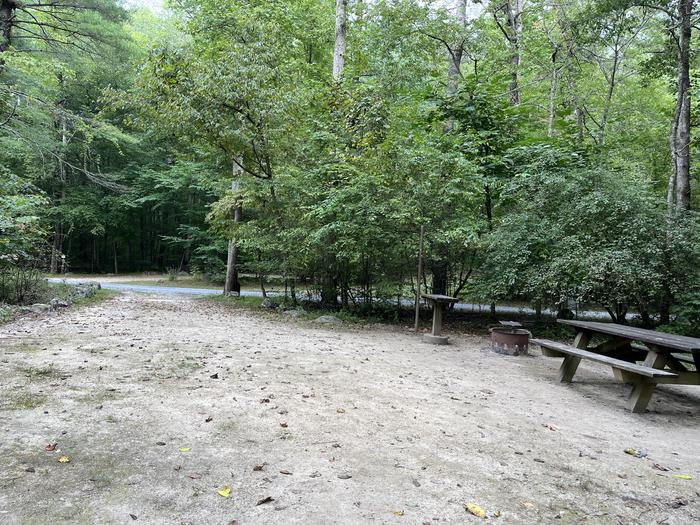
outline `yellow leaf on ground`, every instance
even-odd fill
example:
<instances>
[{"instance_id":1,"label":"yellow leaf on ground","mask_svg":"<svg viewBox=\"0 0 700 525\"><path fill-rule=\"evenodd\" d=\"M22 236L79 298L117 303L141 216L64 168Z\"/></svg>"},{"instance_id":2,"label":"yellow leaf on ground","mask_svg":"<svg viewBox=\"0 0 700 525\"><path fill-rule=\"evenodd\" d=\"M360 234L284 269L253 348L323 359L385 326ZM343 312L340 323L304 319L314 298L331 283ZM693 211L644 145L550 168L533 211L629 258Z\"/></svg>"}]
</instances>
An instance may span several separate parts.
<instances>
[{"instance_id":1,"label":"yellow leaf on ground","mask_svg":"<svg viewBox=\"0 0 700 525\"><path fill-rule=\"evenodd\" d=\"M179 451L184 453L186 452L190 452L191 450L191 448L187 447L183 447L179 449Z\"/></svg>"},{"instance_id":2,"label":"yellow leaf on ground","mask_svg":"<svg viewBox=\"0 0 700 525\"><path fill-rule=\"evenodd\" d=\"M465 505L465 509L472 514L480 518L485 518L486 516L486 512L484 508L476 504L473 503L469 503Z\"/></svg>"},{"instance_id":3,"label":"yellow leaf on ground","mask_svg":"<svg viewBox=\"0 0 700 525\"><path fill-rule=\"evenodd\" d=\"M71 460L72 459L68 456L62 456L57 460L61 463L69 463Z\"/></svg>"},{"instance_id":4,"label":"yellow leaf on ground","mask_svg":"<svg viewBox=\"0 0 700 525\"><path fill-rule=\"evenodd\" d=\"M396 515L397 517L401 517L405 515L405 512L403 511L397 511L392 514Z\"/></svg>"},{"instance_id":5,"label":"yellow leaf on ground","mask_svg":"<svg viewBox=\"0 0 700 525\"><path fill-rule=\"evenodd\" d=\"M673 477L680 479L687 480L692 480L693 478L692 476L683 474L673 474Z\"/></svg>"},{"instance_id":6,"label":"yellow leaf on ground","mask_svg":"<svg viewBox=\"0 0 700 525\"><path fill-rule=\"evenodd\" d=\"M218 491L218 494L223 497L227 498L230 497L231 493L231 488L228 486L224 486L223 488Z\"/></svg>"}]
</instances>

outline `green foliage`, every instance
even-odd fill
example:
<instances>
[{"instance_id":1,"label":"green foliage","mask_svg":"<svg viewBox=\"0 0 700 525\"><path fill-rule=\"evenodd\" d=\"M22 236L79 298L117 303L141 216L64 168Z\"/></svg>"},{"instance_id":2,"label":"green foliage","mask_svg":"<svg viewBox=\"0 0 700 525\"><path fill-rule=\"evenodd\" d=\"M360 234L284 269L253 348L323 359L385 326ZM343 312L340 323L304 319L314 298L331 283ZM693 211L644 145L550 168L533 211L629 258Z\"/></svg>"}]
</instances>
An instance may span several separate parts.
<instances>
[{"instance_id":1,"label":"green foliage","mask_svg":"<svg viewBox=\"0 0 700 525\"><path fill-rule=\"evenodd\" d=\"M518 297L560 306L571 298L581 302L597 304L606 308L614 319L622 321L632 307L647 319L663 310L668 294L677 295L695 282L700 254L697 242L698 224L680 218L669 223L660 201L647 181L601 167L593 168L583 165L580 157L548 148L536 147L513 152L513 162L519 170L507 190L511 204L501 211L502 218L499 226L490 237L488 259L493 265L484 284L493 299Z\"/></svg>"},{"instance_id":2,"label":"green foliage","mask_svg":"<svg viewBox=\"0 0 700 525\"><path fill-rule=\"evenodd\" d=\"M102 272L188 270L212 282L223 282L229 241L236 244L239 269L264 283L270 277L284 284L292 302L318 293L332 307L369 310L382 300L413 296L419 228L426 226L424 285L449 293L492 301L516 300L563 307L571 300L603 306L619 322L636 312L647 324L672 322L688 333L698 322L693 284L697 278L699 224L695 215L668 217L663 201L671 163L668 140L674 105L674 50L667 19L637 2L624 0L584 1L559 4L537 0L526 2L518 77L522 104L510 104L513 51L488 8L462 27L444 2L415 0L350 2L347 61L342 83L331 80L334 27L333 1L272 2L260 0L179 0L161 17L142 9L126 13L115 0L77 2L73 25L48 32L62 44L19 40L2 56L0 79L0 268L31 260L29 267L55 267L65 254L64 270ZM456 91L448 91L448 53L461 43L464 54ZM242 221L234 222L235 209L242 209ZM69 43L76 30L85 35Z\"/></svg>"}]
</instances>

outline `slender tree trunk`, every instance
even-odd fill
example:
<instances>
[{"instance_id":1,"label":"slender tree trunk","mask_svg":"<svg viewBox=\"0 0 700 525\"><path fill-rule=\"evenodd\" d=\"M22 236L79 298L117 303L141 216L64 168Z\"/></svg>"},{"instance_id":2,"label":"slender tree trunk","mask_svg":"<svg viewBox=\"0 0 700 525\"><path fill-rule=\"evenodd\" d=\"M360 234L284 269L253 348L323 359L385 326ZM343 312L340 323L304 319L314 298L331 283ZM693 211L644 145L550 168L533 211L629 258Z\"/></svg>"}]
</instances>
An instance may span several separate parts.
<instances>
[{"instance_id":1,"label":"slender tree trunk","mask_svg":"<svg viewBox=\"0 0 700 525\"><path fill-rule=\"evenodd\" d=\"M432 293L442 295L447 293L449 282L449 261L448 263L449 252L447 244L436 247L436 251L439 255L439 259L432 261L430 265L432 276ZM460 37L459 41L455 42L449 46L448 55L448 76L446 92L446 98L452 98L457 94L459 87L459 82L461 75L461 66L464 48L464 39ZM457 17L459 28L463 31L466 29L467 21L467 0L459 0ZM449 134L454 128L454 119L450 116L444 124L444 132ZM451 210L447 210L447 214L451 213Z\"/></svg>"},{"instance_id":2,"label":"slender tree trunk","mask_svg":"<svg viewBox=\"0 0 700 525\"><path fill-rule=\"evenodd\" d=\"M346 48L347 28L347 0L336 0L336 28L334 54L333 69L333 77L336 82L340 82L344 73Z\"/></svg>"},{"instance_id":3,"label":"slender tree trunk","mask_svg":"<svg viewBox=\"0 0 700 525\"><path fill-rule=\"evenodd\" d=\"M613 64L610 73L608 91L606 97L602 116L600 126L598 141L598 147L603 146L605 139L605 135L611 109L617 81L617 76L621 61L621 51L616 43L613 59Z\"/></svg>"},{"instance_id":4,"label":"slender tree trunk","mask_svg":"<svg viewBox=\"0 0 700 525\"><path fill-rule=\"evenodd\" d=\"M58 196L58 204L59 206L65 201L67 178L66 169L64 161L69 140L68 137L68 123L65 114L65 110L66 100L63 98L57 103L58 115L56 123L60 131L61 139L61 151L58 157L58 183L60 188ZM64 235L62 219L59 217L56 221L51 253L50 268L50 272L54 274L58 272L59 260L63 247ZM64 79L62 74L58 74L59 85L63 88L64 84Z\"/></svg>"},{"instance_id":5,"label":"slender tree trunk","mask_svg":"<svg viewBox=\"0 0 700 525\"><path fill-rule=\"evenodd\" d=\"M62 243L63 235L62 226L59 220L55 224L54 229L50 265L50 274L57 274L59 271L59 261L60 255L62 251Z\"/></svg>"},{"instance_id":6,"label":"slender tree trunk","mask_svg":"<svg viewBox=\"0 0 700 525\"><path fill-rule=\"evenodd\" d=\"M509 41L511 48L511 69L510 100L512 105L519 105L521 101L521 95L519 83L519 74L521 62L521 56L522 34L523 27L522 18L524 0L510 0L506 3L507 17L507 23L510 34Z\"/></svg>"},{"instance_id":7,"label":"slender tree trunk","mask_svg":"<svg viewBox=\"0 0 700 525\"><path fill-rule=\"evenodd\" d=\"M678 125L682 104L677 102L671 128L671 131L669 139L672 161L672 171L669 179L667 193L667 205L669 220L672 216L675 208L675 202L677 178L678 167L677 150L676 146Z\"/></svg>"},{"instance_id":8,"label":"slender tree trunk","mask_svg":"<svg viewBox=\"0 0 700 525\"><path fill-rule=\"evenodd\" d=\"M676 205L679 209L686 210L690 209L691 199L690 177L691 161L691 101L690 54L692 31L692 17L694 4L694 0L680 0L678 6L678 14L680 30L678 60L678 97L677 101L678 117L674 143L673 156L676 165L675 174L675 193Z\"/></svg>"},{"instance_id":9,"label":"slender tree trunk","mask_svg":"<svg viewBox=\"0 0 700 525\"><path fill-rule=\"evenodd\" d=\"M240 294L241 287L238 277L237 259L238 255L237 244L235 240L231 239L228 246L226 277L224 289L224 294L228 294L232 293ZM232 175L232 191L235 193L240 190L240 178L243 171L239 165L243 161L239 158L237 162L233 162ZM240 223L241 219L242 209L240 205L236 205L232 213L232 217L235 224Z\"/></svg>"},{"instance_id":10,"label":"slender tree trunk","mask_svg":"<svg viewBox=\"0 0 700 525\"><path fill-rule=\"evenodd\" d=\"M559 74L559 70L556 66L556 53L553 56L553 67L551 81L550 85L549 104L548 133L547 133L550 138L554 136L555 128L556 95L558 90Z\"/></svg>"},{"instance_id":11,"label":"slender tree trunk","mask_svg":"<svg viewBox=\"0 0 700 525\"><path fill-rule=\"evenodd\" d=\"M453 97L457 94L459 86L459 82L461 74L461 65L464 49L464 41L462 38L459 42L455 42L448 50L448 76L446 94L448 99ZM467 0L460 0L458 7L458 14L459 26L463 31L466 27L467 19L466 17ZM445 133L451 132L454 127L454 120L451 116L445 123L444 128Z\"/></svg>"},{"instance_id":12,"label":"slender tree trunk","mask_svg":"<svg viewBox=\"0 0 700 525\"><path fill-rule=\"evenodd\" d=\"M12 23L15 6L14 0L0 0L0 53L5 52L11 44ZM0 59L0 66L4 62Z\"/></svg>"}]
</instances>

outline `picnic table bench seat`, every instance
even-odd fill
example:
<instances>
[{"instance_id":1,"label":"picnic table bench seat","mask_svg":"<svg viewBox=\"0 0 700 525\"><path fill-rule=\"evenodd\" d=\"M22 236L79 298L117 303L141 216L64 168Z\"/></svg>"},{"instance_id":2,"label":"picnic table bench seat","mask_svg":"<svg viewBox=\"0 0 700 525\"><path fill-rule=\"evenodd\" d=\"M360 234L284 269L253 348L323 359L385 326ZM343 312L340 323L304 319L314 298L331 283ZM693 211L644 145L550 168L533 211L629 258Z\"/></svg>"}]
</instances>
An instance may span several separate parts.
<instances>
[{"instance_id":1,"label":"picnic table bench seat","mask_svg":"<svg viewBox=\"0 0 700 525\"><path fill-rule=\"evenodd\" d=\"M549 357L563 357L566 355L581 359L585 359L609 365L614 369L622 370L631 374L637 375L649 378L666 377L679 377L676 373L633 363L608 356L595 353L566 344L554 341L542 339L533 339L531 342L541 347L545 355Z\"/></svg>"},{"instance_id":2,"label":"picnic table bench seat","mask_svg":"<svg viewBox=\"0 0 700 525\"><path fill-rule=\"evenodd\" d=\"M571 382L581 361L585 359L611 366L616 379L634 385L629 400L629 409L634 412L644 412L657 384L690 385L700 385L700 339L659 332L651 330L615 324L575 320L559 320L558 322L572 327L577 332L573 345L542 339L533 339L533 343L540 346L545 356L564 358L559 370L559 381L564 382ZM593 337L604 340L591 346Z\"/></svg>"}]
</instances>

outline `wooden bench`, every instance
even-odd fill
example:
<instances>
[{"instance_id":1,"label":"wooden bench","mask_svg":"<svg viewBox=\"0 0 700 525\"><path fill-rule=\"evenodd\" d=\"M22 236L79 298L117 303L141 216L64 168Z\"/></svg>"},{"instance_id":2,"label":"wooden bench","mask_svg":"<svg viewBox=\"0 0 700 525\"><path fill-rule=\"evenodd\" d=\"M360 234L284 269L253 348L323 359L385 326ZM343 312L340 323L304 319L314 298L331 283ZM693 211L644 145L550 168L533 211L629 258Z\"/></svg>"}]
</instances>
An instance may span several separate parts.
<instances>
[{"instance_id":1,"label":"wooden bench","mask_svg":"<svg viewBox=\"0 0 700 525\"><path fill-rule=\"evenodd\" d=\"M643 411L655 384L669 378L678 378L678 373L637 364L603 355L562 343L543 339L532 339L532 343L540 346L545 356L552 357L564 357L564 361L560 368L558 378L561 382L571 382L574 375L582 359L610 365L616 378L622 382L635 384L635 389L630 399L630 409L634 412Z\"/></svg>"},{"instance_id":2,"label":"wooden bench","mask_svg":"<svg viewBox=\"0 0 700 525\"><path fill-rule=\"evenodd\" d=\"M559 342L541 339L532 339L531 342L541 347L545 355L549 357L564 357L569 356L580 360L585 359L609 365L614 369L621 370L636 375L648 378L667 377L679 377L676 373L649 367L629 362L592 352ZM572 377L560 376L560 380L564 382L570 382Z\"/></svg>"},{"instance_id":3,"label":"wooden bench","mask_svg":"<svg viewBox=\"0 0 700 525\"><path fill-rule=\"evenodd\" d=\"M671 360L695 366L695 362L692 355L687 354L674 353L667 355ZM638 353L641 357L645 358L647 353L649 352L649 348L643 345L635 343L631 343L630 346L633 351Z\"/></svg>"}]
</instances>

